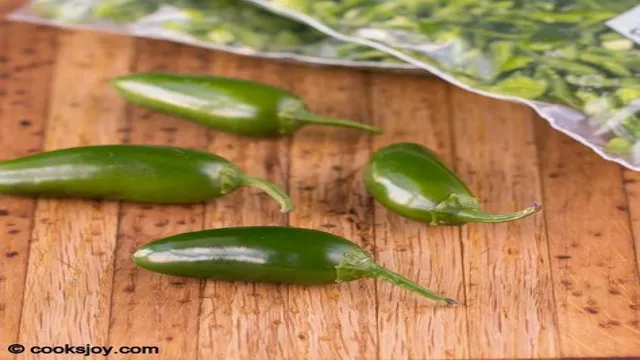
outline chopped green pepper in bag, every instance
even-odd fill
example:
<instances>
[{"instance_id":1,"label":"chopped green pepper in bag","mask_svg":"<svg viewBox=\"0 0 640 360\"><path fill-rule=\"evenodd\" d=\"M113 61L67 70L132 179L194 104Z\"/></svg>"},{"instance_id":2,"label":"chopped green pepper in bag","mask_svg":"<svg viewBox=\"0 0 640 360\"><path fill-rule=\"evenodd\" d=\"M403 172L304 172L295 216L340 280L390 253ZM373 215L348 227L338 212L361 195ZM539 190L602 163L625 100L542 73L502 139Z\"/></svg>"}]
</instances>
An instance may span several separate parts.
<instances>
[{"instance_id":1,"label":"chopped green pepper in bag","mask_svg":"<svg viewBox=\"0 0 640 360\"><path fill-rule=\"evenodd\" d=\"M391 1L380 0L247 0L277 13L306 23L336 38L382 50L466 88L486 95L528 103L555 127L591 147L603 156L640 171L640 7L637 0L398 0Z\"/></svg>"},{"instance_id":2,"label":"chopped green pepper in bag","mask_svg":"<svg viewBox=\"0 0 640 360\"><path fill-rule=\"evenodd\" d=\"M401 69L412 67L385 53L364 46L345 43L334 39L304 24L274 15L258 7L239 0L211 0L207 1L191 0L170 1L166 0L100 0L88 1L66 0L34 0L23 10L11 15L10 18L75 28L87 28L170 40L244 54L276 58L288 58L316 63L356 66L376 66Z\"/></svg>"}]
</instances>

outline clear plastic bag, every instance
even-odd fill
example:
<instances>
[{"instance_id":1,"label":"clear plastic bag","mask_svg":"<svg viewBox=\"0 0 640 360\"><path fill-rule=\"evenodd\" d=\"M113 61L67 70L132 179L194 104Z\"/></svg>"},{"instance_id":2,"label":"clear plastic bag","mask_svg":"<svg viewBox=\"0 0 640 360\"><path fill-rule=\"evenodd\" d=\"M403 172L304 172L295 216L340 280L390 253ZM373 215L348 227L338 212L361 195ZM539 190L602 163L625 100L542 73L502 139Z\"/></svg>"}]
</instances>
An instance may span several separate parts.
<instances>
[{"instance_id":1,"label":"clear plastic bag","mask_svg":"<svg viewBox=\"0 0 640 360\"><path fill-rule=\"evenodd\" d=\"M247 0L280 15L305 23L338 39L378 49L431 72L456 85L488 96L522 102L531 106L554 127L590 147L602 156L636 170L640 170L640 8L637 0L344 0ZM627 29L626 37L612 28Z\"/></svg>"},{"instance_id":2,"label":"clear plastic bag","mask_svg":"<svg viewBox=\"0 0 640 360\"><path fill-rule=\"evenodd\" d=\"M366 46L343 42L333 38L305 24L275 15L261 8L246 2L237 0L212 0L208 1L188 0L174 1L154 0L36 0L23 8L9 15L9 19L57 26L66 28L92 30L168 40L245 55L288 60L319 64L403 70L409 70L415 67L385 53Z\"/></svg>"}]
</instances>

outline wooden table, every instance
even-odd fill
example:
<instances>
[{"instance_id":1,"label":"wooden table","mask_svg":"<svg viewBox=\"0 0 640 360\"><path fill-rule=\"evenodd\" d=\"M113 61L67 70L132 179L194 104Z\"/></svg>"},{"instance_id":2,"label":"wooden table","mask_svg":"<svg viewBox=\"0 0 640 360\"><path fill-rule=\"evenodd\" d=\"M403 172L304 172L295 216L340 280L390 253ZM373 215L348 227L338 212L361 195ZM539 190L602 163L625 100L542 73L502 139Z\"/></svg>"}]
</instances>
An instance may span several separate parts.
<instances>
[{"instance_id":1,"label":"wooden table","mask_svg":"<svg viewBox=\"0 0 640 360\"><path fill-rule=\"evenodd\" d=\"M288 216L279 213L277 205L256 190L244 189L212 203L190 206L154 206L112 202L0 198L0 359L12 359L6 345L143 345L160 347L160 356L111 356L116 359L490 359L610 357L640 358L640 287L638 254L640 250L640 175L598 158L592 151L554 130L527 107L470 94L434 78L295 65L246 58L162 42L83 32L72 32L15 23L0 24L0 160L48 150L95 144L128 143L169 144L207 150L222 155L257 176L263 176L290 191L298 210ZM137 246L156 238L199 229L244 225L287 225L325 230L353 240L372 251L381 263L437 291L461 300L465 305L454 308L436 307L419 297L378 281L366 280L343 285L311 288L203 281L158 275L135 268L129 257ZM107 84L116 75L149 70L207 73L252 79L288 88L304 97L316 112L372 123L385 129L385 135L374 137L357 131L310 127L293 137L276 140L251 140L205 129L197 125L127 105ZM372 150L401 140L417 142L433 147L471 187L490 211L513 211L537 199L544 205L544 213L509 224L433 228L395 216L373 202L363 188L360 172ZM47 355L43 359L72 359L71 355Z\"/></svg>"}]
</instances>

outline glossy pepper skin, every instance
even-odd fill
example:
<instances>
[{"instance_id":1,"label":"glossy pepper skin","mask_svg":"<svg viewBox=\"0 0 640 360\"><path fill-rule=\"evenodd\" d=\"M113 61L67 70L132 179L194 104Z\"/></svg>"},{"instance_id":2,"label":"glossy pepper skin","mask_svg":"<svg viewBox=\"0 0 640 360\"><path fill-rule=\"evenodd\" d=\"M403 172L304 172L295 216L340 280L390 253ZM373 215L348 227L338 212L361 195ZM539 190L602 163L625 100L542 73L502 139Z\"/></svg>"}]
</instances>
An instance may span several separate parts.
<instances>
[{"instance_id":1,"label":"glossy pepper skin","mask_svg":"<svg viewBox=\"0 0 640 360\"><path fill-rule=\"evenodd\" d=\"M256 137L276 136L292 133L304 126L312 124L355 128L376 133L381 131L368 125L347 120L327 118L311 113L303 101L294 94L279 88L245 80L210 76L188 75L165 73L138 73L113 79L111 83L118 92L127 100L152 110L172 115L223 131L240 135Z\"/></svg>"},{"instance_id":2,"label":"glossy pepper skin","mask_svg":"<svg viewBox=\"0 0 640 360\"><path fill-rule=\"evenodd\" d=\"M41 153L0 163L0 193L27 196L71 197L122 200L136 202L167 204L194 203L207 201L229 193L242 186L253 185L262 188L280 203L283 212L291 211L293 207L287 195L267 181L247 176L234 165L223 158L216 155L196 150L164 146L130 145L108 145L71 148Z\"/></svg>"},{"instance_id":3,"label":"glossy pepper skin","mask_svg":"<svg viewBox=\"0 0 640 360\"><path fill-rule=\"evenodd\" d=\"M311 285L339 283L364 278L377 278L397 285L440 303L454 305L455 301L436 294L387 269L376 264L370 254L352 242L338 236L324 232L309 229L282 227L241 227L237 228L225 228L181 234L152 242L138 248L133 255L133 260L138 266L151 271L171 275L215 279L229 281L239 281Z\"/></svg>"},{"instance_id":4,"label":"glossy pepper skin","mask_svg":"<svg viewBox=\"0 0 640 360\"><path fill-rule=\"evenodd\" d=\"M380 149L374 153L369 160L364 172L364 183L369 193L378 201L390 210L405 217L435 225L461 225L467 223L491 223L504 222L519 219L538 212L541 208L537 203L519 212L508 214L488 214L481 209L479 202L463 182L428 148L414 143L397 143Z\"/></svg>"}]
</instances>

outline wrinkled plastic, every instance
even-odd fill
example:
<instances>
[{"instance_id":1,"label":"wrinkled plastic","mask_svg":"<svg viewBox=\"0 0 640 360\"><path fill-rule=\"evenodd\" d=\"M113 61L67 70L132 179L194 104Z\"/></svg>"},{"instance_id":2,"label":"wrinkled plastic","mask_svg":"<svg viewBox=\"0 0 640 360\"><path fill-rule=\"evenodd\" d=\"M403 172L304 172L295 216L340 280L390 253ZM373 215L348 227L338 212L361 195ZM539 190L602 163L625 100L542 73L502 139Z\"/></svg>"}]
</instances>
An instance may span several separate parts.
<instances>
[{"instance_id":1,"label":"wrinkled plastic","mask_svg":"<svg viewBox=\"0 0 640 360\"><path fill-rule=\"evenodd\" d=\"M326 35L305 24L275 15L250 3L238 0L211 0L207 1L191 0L170 1L166 0L35 0L23 8L9 15L9 19L82 30L90 30L166 40L244 55L289 60L316 64L399 70L411 70L415 67L385 53L366 46L343 42Z\"/></svg>"},{"instance_id":2,"label":"wrinkled plastic","mask_svg":"<svg viewBox=\"0 0 640 360\"><path fill-rule=\"evenodd\" d=\"M607 26L607 21L629 11L640 4L635 0L392 0L247 0L280 15L301 21L338 39L378 49L424 69L466 89L489 96L526 103L532 107L553 126L590 147L601 156L640 171L640 45ZM640 17L637 25L640 32Z\"/></svg>"}]
</instances>

